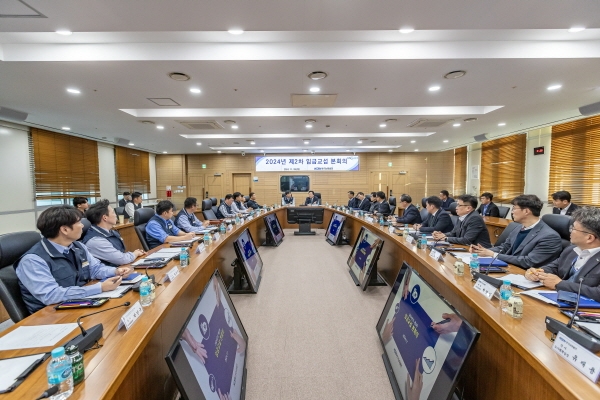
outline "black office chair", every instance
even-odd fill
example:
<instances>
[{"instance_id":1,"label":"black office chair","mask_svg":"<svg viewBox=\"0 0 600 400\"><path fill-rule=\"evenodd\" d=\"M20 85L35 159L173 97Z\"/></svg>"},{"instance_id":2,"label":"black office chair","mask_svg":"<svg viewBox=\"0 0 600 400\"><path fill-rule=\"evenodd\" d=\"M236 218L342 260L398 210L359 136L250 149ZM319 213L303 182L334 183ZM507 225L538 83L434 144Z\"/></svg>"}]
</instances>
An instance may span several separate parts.
<instances>
[{"instance_id":1,"label":"black office chair","mask_svg":"<svg viewBox=\"0 0 600 400\"><path fill-rule=\"evenodd\" d=\"M423 208L426 208L427 203L426 202L427 198L425 197L423 197L421 203Z\"/></svg>"},{"instance_id":2,"label":"black office chair","mask_svg":"<svg viewBox=\"0 0 600 400\"><path fill-rule=\"evenodd\" d=\"M396 208L397 204L396 203L396 197L394 196L390 196L388 200L389 206L390 204L391 211L391 215L394 215L395 213Z\"/></svg>"},{"instance_id":3,"label":"black office chair","mask_svg":"<svg viewBox=\"0 0 600 400\"><path fill-rule=\"evenodd\" d=\"M319 199L318 202L319 206L320 205L322 204L321 193L319 193L315 192L314 195L316 197Z\"/></svg>"},{"instance_id":4,"label":"black office chair","mask_svg":"<svg viewBox=\"0 0 600 400\"><path fill-rule=\"evenodd\" d=\"M421 218L423 224L430 216L430 215L426 208L422 208L420 211Z\"/></svg>"},{"instance_id":5,"label":"black office chair","mask_svg":"<svg viewBox=\"0 0 600 400\"><path fill-rule=\"evenodd\" d=\"M518 223L513 221L509 223L509 225L505 227L504 231L499 235L494 245L495 246L499 246L503 244L514 229L519 228L520 230L521 224Z\"/></svg>"},{"instance_id":6,"label":"black office chair","mask_svg":"<svg viewBox=\"0 0 600 400\"><path fill-rule=\"evenodd\" d=\"M371 200L371 195L370 194L366 194L365 196L370 202Z\"/></svg>"},{"instance_id":7,"label":"black office chair","mask_svg":"<svg viewBox=\"0 0 600 400\"><path fill-rule=\"evenodd\" d=\"M506 218L510 210L510 207L502 206L498 206L499 212L499 217L502 218Z\"/></svg>"},{"instance_id":8,"label":"black office chair","mask_svg":"<svg viewBox=\"0 0 600 400\"><path fill-rule=\"evenodd\" d=\"M13 266L16 261L35 244L41 240L40 233L33 231L25 231L0 235L0 298L12 321L16 323L30 315L22 298L21 292L17 276Z\"/></svg>"},{"instance_id":9,"label":"black office chair","mask_svg":"<svg viewBox=\"0 0 600 400\"><path fill-rule=\"evenodd\" d=\"M125 215L124 214L125 207L117 207L114 209L117 216L121 215Z\"/></svg>"},{"instance_id":10,"label":"black office chair","mask_svg":"<svg viewBox=\"0 0 600 400\"><path fill-rule=\"evenodd\" d=\"M570 245L570 234L569 230L571 223L571 217L569 216L557 214L547 214L542 216L542 221L544 222L553 229L560 235L563 249Z\"/></svg>"},{"instance_id":11,"label":"black office chair","mask_svg":"<svg viewBox=\"0 0 600 400\"><path fill-rule=\"evenodd\" d=\"M249 201L250 197L251 196L244 196L244 204L245 204Z\"/></svg>"},{"instance_id":12,"label":"black office chair","mask_svg":"<svg viewBox=\"0 0 600 400\"><path fill-rule=\"evenodd\" d=\"M449 205L449 211L451 215L457 216L456 210L458 203L456 202L454 202Z\"/></svg>"},{"instance_id":13,"label":"black office chair","mask_svg":"<svg viewBox=\"0 0 600 400\"><path fill-rule=\"evenodd\" d=\"M154 209L150 208L143 208L135 210L134 218L134 228L142 246L145 251L149 251L150 249L148 244L146 240L146 226L148 222L155 214Z\"/></svg>"},{"instance_id":14,"label":"black office chair","mask_svg":"<svg viewBox=\"0 0 600 400\"><path fill-rule=\"evenodd\" d=\"M87 232L91 226L91 222L86 218L81 218L81 220L80 220L83 225L82 234L78 241L80 241L84 238Z\"/></svg>"},{"instance_id":15,"label":"black office chair","mask_svg":"<svg viewBox=\"0 0 600 400\"><path fill-rule=\"evenodd\" d=\"M202 201L202 210L203 216L205 220L214 220L219 219L216 217L216 213L213 210L212 201L209 199L207 199Z\"/></svg>"},{"instance_id":16,"label":"black office chair","mask_svg":"<svg viewBox=\"0 0 600 400\"><path fill-rule=\"evenodd\" d=\"M212 204L210 205L214 206L217 206L217 198L215 197L211 197L210 199Z\"/></svg>"}]
</instances>

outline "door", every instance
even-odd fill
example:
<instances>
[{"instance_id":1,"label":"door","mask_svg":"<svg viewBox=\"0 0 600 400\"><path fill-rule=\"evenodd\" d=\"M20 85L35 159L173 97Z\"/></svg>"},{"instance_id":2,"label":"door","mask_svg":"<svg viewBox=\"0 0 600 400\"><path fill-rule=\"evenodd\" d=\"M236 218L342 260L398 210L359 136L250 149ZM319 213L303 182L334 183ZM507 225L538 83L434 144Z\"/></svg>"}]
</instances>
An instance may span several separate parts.
<instances>
[{"instance_id":1,"label":"door","mask_svg":"<svg viewBox=\"0 0 600 400\"><path fill-rule=\"evenodd\" d=\"M233 192L239 192L244 195L248 195L251 190L251 174L247 173L233 173Z\"/></svg>"},{"instance_id":2,"label":"door","mask_svg":"<svg viewBox=\"0 0 600 400\"><path fill-rule=\"evenodd\" d=\"M389 183L388 179L389 177L389 172L385 171L385 172L370 171L370 187L372 192L383 191L387 197L388 193L388 187Z\"/></svg>"},{"instance_id":3,"label":"door","mask_svg":"<svg viewBox=\"0 0 600 400\"><path fill-rule=\"evenodd\" d=\"M204 174L189 174L188 177L188 196L197 198L199 205L203 198L204 199L206 194L205 189L204 181L205 179Z\"/></svg>"},{"instance_id":4,"label":"door","mask_svg":"<svg viewBox=\"0 0 600 400\"><path fill-rule=\"evenodd\" d=\"M209 197L214 197L218 199L224 197L222 190L222 175L210 175L205 178L206 184L205 186L208 193L206 197L211 198Z\"/></svg>"}]
</instances>

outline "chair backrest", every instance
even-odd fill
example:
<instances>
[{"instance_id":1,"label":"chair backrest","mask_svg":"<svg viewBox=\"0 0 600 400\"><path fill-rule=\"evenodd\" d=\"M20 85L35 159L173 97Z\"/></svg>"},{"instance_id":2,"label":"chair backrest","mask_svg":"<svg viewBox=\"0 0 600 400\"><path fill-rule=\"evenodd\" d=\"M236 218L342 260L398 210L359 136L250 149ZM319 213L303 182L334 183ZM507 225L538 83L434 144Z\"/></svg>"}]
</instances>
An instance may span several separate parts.
<instances>
[{"instance_id":1,"label":"chair backrest","mask_svg":"<svg viewBox=\"0 0 600 400\"><path fill-rule=\"evenodd\" d=\"M319 193L315 192L314 195L320 199L321 199L321 193Z\"/></svg>"},{"instance_id":2,"label":"chair backrest","mask_svg":"<svg viewBox=\"0 0 600 400\"><path fill-rule=\"evenodd\" d=\"M562 245L563 249L570 245L570 234L569 229L571 222L570 216L557 214L547 214L542 216L542 221L544 222L553 229L559 234L562 240Z\"/></svg>"},{"instance_id":3,"label":"chair backrest","mask_svg":"<svg viewBox=\"0 0 600 400\"><path fill-rule=\"evenodd\" d=\"M155 214L155 213L154 209L150 208L142 208L135 210L134 217L134 226L136 226L147 223Z\"/></svg>"},{"instance_id":4,"label":"chair backrest","mask_svg":"<svg viewBox=\"0 0 600 400\"><path fill-rule=\"evenodd\" d=\"M142 246L144 251L149 251L150 249L146 239L146 228L147 222L145 222L138 225L134 225L134 229ZM137 211L136 209L136 213L137 215Z\"/></svg>"},{"instance_id":5,"label":"chair backrest","mask_svg":"<svg viewBox=\"0 0 600 400\"><path fill-rule=\"evenodd\" d=\"M212 210L212 206L211 209L205 210L202 211L203 215L205 220L216 220L218 219L215 212Z\"/></svg>"},{"instance_id":6,"label":"chair backrest","mask_svg":"<svg viewBox=\"0 0 600 400\"><path fill-rule=\"evenodd\" d=\"M458 203L456 202L454 202L449 205L449 211L451 214L452 215L457 216L456 210Z\"/></svg>"},{"instance_id":7,"label":"chair backrest","mask_svg":"<svg viewBox=\"0 0 600 400\"><path fill-rule=\"evenodd\" d=\"M247 203L249 201L250 197L251 196L244 196L244 203Z\"/></svg>"},{"instance_id":8,"label":"chair backrest","mask_svg":"<svg viewBox=\"0 0 600 400\"><path fill-rule=\"evenodd\" d=\"M426 208L426 204L427 206L426 202L427 198L425 197L423 197L421 203L423 208Z\"/></svg>"},{"instance_id":9,"label":"chair backrest","mask_svg":"<svg viewBox=\"0 0 600 400\"><path fill-rule=\"evenodd\" d=\"M521 226L520 224L513 221L509 223L509 224L504 230L498 237L494 245L495 246L499 246L503 244L513 230Z\"/></svg>"},{"instance_id":10,"label":"chair backrest","mask_svg":"<svg viewBox=\"0 0 600 400\"><path fill-rule=\"evenodd\" d=\"M390 207L391 211L390 215L395 215L396 207L397 206L392 206Z\"/></svg>"},{"instance_id":11,"label":"chair backrest","mask_svg":"<svg viewBox=\"0 0 600 400\"><path fill-rule=\"evenodd\" d=\"M211 197L210 199L212 203L212 206L216 206L217 204L217 198L215 197Z\"/></svg>"},{"instance_id":12,"label":"chair backrest","mask_svg":"<svg viewBox=\"0 0 600 400\"><path fill-rule=\"evenodd\" d=\"M212 212L216 217L216 215L218 211L218 207L215 205L211 206L210 212L211 210Z\"/></svg>"},{"instance_id":13,"label":"chair backrest","mask_svg":"<svg viewBox=\"0 0 600 400\"><path fill-rule=\"evenodd\" d=\"M429 212L424 208L423 207L420 211L421 218L422 222L425 222L430 216Z\"/></svg>"},{"instance_id":14,"label":"chair backrest","mask_svg":"<svg viewBox=\"0 0 600 400\"><path fill-rule=\"evenodd\" d=\"M458 216L454 214L450 214L450 217L453 224L455 226L457 225L459 221L459 217Z\"/></svg>"},{"instance_id":15,"label":"chair backrest","mask_svg":"<svg viewBox=\"0 0 600 400\"><path fill-rule=\"evenodd\" d=\"M219 204L219 206L224 203L225 199L223 198L221 198Z\"/></svg>"},{"instance_id":16,"label":"chair backrest","mask_svg":"<svg viewBox=\"0 0 600 400\"><path fill-rule=\"evenodd\" d=\"M499 217L502 218L506 218L510 210L510 207L502 206L498 206L499 212Z\"/></svg>"},{"instance_id":17,"label":"chair backrest","mask_svg":"<svg viewBox=\"0 0 600 400\"><path fill-rule=\"evenodd\" d=\"M204 199L201 204L202 204L202 211L206 210L210 210L212 206L212 202L211 199Z\"/></svg>"},{"instance_id":18,"label":"chair backrest","mask_svg":"<svg viewBox=\"0 0 600 400\"><path fill-rule=\"evenodd\" d=\"M16 261L35 244L41 240L40 233L33 231L25 231L0 235L0 298L12 321L16 323L30 315L22 298L21 292L17 276L13 266Z\"/></svg>"},{"instance_id":19,"label":"chair backrest","mask_svg":"<svg viewBox=\"0 0 600 400\"><path fill-rule=\"evenodd\" d=\"M117 207L114 209L117 216L120 215L124 215L124 213L125 207Z\"/></svg>"},{"instance_id":20,"label":"chair backrest","mask_svg":"<svg viewBox=\"0 0 600 400\"><path fill-rule=\"evenodd\" d=\"M394 196L390 196L388 200L388 201L390 205L391 206L395 206L393 207L397 206L396 199L396 197Z\"/></svg>"},{"instance_id":21,"label":"chair backrest","mask_svg":"<svg viewBox=\"0 0 600 400\"><path fill-rule=\"evenodd\" d=\"M371 200L371 195L370 194L366 194L365 196L370 202Z\"/></svg>"},{"instance_id":22,"label":"chair backrest","mask_svg":"<svg viewBox=\"0 0 600 400\"><path fill-rule=\"evenodd\" d=\"M79 240L82 240L85 236L87 232L91 226L91 222L86 218L81 218L81 222L83 225L82 234Z\"/></svg>"}]
</instances>

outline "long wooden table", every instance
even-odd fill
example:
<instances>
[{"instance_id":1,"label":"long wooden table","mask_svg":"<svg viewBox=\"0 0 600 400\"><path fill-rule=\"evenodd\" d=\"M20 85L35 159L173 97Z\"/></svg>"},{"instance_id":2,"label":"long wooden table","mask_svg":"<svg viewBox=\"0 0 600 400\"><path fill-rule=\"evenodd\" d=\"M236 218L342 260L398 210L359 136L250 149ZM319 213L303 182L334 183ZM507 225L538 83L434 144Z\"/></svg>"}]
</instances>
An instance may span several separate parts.
<instances>
[{"instance_id":1,"label":"long wooden table","mask_svg":"<svg viewBox=\"0 0 600 400\"><path fill-rule=\"evenodd\" d=\"M546 399L578 398L583 399L600 398L600 386L592 383L551 350L550 334L545 329L544 318L546 314L566 322L565 317L555 308L525 297L524 319L516 320L502 313L497 301L489 301L473 289L473 284L468 276L459 277L453 274L453 257L448 255L443 263L432 260L426 251L407 244L404 239L358 217L347 215L346 224L347 236L353 241L362 226L366 226L383 238L385 242L378 264L379 271L388 283L394 282L403 260L408 262L472 324L481 332L481 336L465 365L459 385L465 389L465 397L471 399L541 398ZM249 229L258 247L265 239L264 223L261 216L236 228L199 255L193 252L189 266L181 270L176 280L158 287L155 302L144 310L138 321L128 331L115 329L124 310L112 310L83 320L83 325L89 327L99 323L104 324L103 348L85 353L86 380L75 388L73 398L98 399L173 399L176 391L164 357L212 273L217 268L228 281L232 276L231 263L235 257L232 243L245 227ZM1 334L7 333L19 326L74 322L77 318L91 310L56 311L50 305ZM39 367L14 393L1 396L7 399L26 399L38 397L46 389L45 364ZM51 351L51 347L0 352L1 358ZM127 301L136 302L140 295L130 291L123 298L109 301L103 308L111 307ZM270 212L277 214L282 226L296 227L287 224L285 207ZM164 270L153 271L159 280L176 264L173 260ZM326 208L323 227L326 227L333 211ZM264 280L277 269L265 269ZM523 273L522 269L511 267L510 272ZM75 331L63 340L66 341L79 332ZM283 240L303 240L300 236Z\"/></svg>"}]
</instances>

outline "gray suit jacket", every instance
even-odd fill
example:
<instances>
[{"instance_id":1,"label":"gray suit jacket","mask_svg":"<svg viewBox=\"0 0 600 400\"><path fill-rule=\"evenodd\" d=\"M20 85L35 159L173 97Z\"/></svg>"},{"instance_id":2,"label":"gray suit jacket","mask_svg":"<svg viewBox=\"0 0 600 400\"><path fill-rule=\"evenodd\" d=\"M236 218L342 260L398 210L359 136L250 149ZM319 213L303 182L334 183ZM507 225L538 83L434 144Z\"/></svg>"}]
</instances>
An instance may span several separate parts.
<instances>
[{"instance_id":1,"label":"gray suit jacket","mask_svg":"<svg viewBox=\"0 0 600 400\"><path fill-rule=\"evenodd\" d=\"M575 246L572 245L564 249L559 258L548 264L543 267L544 271L559 276L563 281L557 284L556 289L577 293L579 286L579 278L583 278L581 293L582 295L600 302L600 254L597 254L588 260L581 268L576 278L576 282L571 282L567 281L573 260L578 256L574 250Z\"/></svg>"},{"instance_id":2,"label":"gray suit jacket","mask_svg":"<svg viewBox=\"0 0 600 400\"><path fill-rule=\"evenodd\" d=\"M483 219L475 209L461 222L459 221L451 232L446 234L448 243L465 245L478 244L484 247L491 247L491 244L488 230Z\"/></svg>"},{"instance_id":3,"label":"gray suit jacket","mask_svg":"<svg viewBox=\"0 0 600 400\"><path fill-rule=\"evenodd\" d=\"M562 242L559 234L541 220L529 233L516 250L512 248L514 243L521 228L517 226L509 235L503 244L499 246L491 248L492 251L499 253L498 259L525 269L533 267L538 267L558 258L562 250Z\"/></svg>"}]
</instances>

